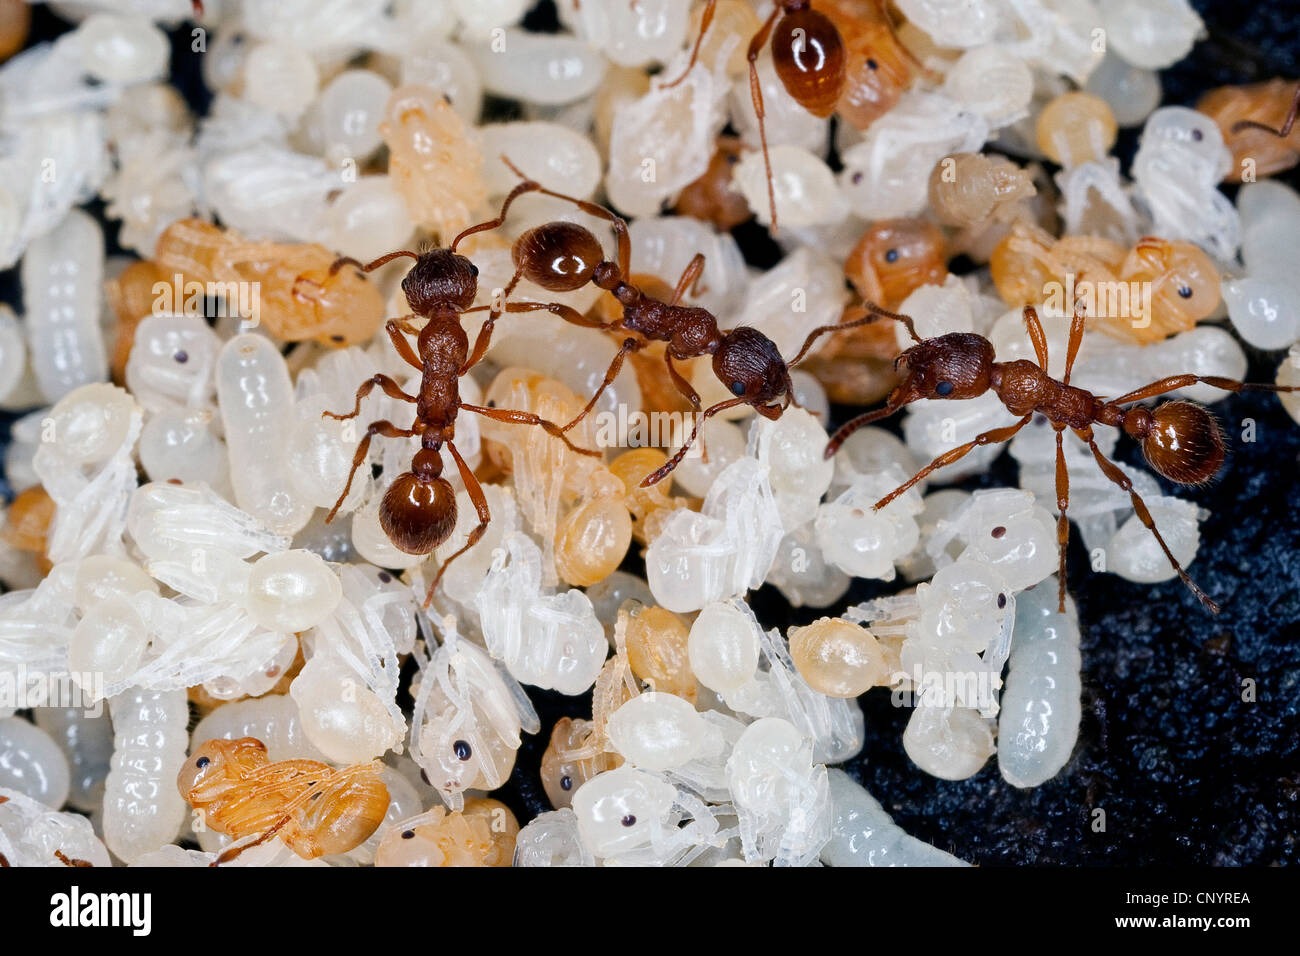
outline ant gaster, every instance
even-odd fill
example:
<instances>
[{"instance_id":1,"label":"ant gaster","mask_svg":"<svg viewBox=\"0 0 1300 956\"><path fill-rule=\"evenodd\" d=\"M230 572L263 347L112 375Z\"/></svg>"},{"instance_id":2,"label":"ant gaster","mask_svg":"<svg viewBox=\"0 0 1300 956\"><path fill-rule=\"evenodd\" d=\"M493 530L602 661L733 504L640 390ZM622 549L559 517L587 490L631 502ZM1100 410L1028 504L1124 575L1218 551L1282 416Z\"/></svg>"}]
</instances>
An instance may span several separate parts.
<instances>
[{"instance_id":1,"label":"ant gaster","mask_svg":"<svg viewBox=\"0 0 1300 956\"><path fill-rule=\"evenodd\" d=\"M527 412L474 405L461 401L457 381L480 359L485 348L472 354L459 316L470 308L477 294L477 266L455 250L466 236L501 226L511 203L527 189L515 188L505 200L498 218L465 229L450 246L417 253L405 249L390 253L361 268L368 273L401 255L417 260L400 284L414 313L386 322L386 330L399 356L422 374L417 395L407 394L393 378L379 373L359 385L351 413L324 412L322 416L344 421L359 416L362 400L378 386L388 397L415 404L414 423L406 429L384 419L369 424L355 452L347 483L325 521L332 521L350 491L357 470L365 463L373 435L394 438L420 437L420 448L413 456L411 469L397 477L384 494L377 512L382 528L395 546L408 554L427 555L449 538L457 521L455 491L442 475L444 446L452 457L480 520L463 546L443 562L429 587L424 606L431 603L433 593L450 564L483 537L491 517L484 492L455 445L455 423L459 411L468 411L496 421L539 426L578 453L599 457L600 452L574 446L558 425ZM355 260L344 258L333 263L332 272L349 262L360 267ZM427 321L418 329L409 321L420 316ZM413 349L406 335L417 336Z\"/></svg>"},{"instance_id":2,"label":"ant gaster","mask_svg":"<svg viewBox=\"0 0 1300 956\"><path fill-rule=\"evenodd\" d=\"M897 358L895 366L905 368L905 378L890 394L884 407L858 416L841 427L828 442L824 456L831 457L850 434L920 399L969 400L992 390L1011 414L1022 417L1015 424L987 431L941 455L873 506L878 511L937 469L957 461L978 446L1007 442L1039 413L1048 419L1056 433L1057 532L1059 552L1059 610L1064 613L1066 588L1065 562L1068 539L1069 478L1062 445L1066 427L1088 446L1104 476L1128 494L1139 520L1154 536L1176 573L1207 609L1216 614L1220 607L1197 586L1173 555L1128 476L1099 450L1091 427L1096 424L1120 428L1139 442L1148 464L1166 478L1186 486L1206 483L1217 473L1225 458L1225 443L1217 420L1202 406L1186 400L1169 401L1152 409L1132 404L1199 383L1234 392L1250 389L1278 392L1296 391L1293 387L1244 383L1223 377L1186 374L1168 376L1108 401L1069 383L1083 335L1086 319L1078 302L1070 326L1064 375L1059 381L1049 376L1046 338L1035 308L1026 306L1022 315L1038 361L996 362L993 345L981 335L957 332L921 340L911 319L866 304L877 316L901 322L916 343Z\"/></svg>"},{"instance_id":3,"label":"ant gaster","mask_svg":"<svg viewBox=\"0 0 1300 956\"><path fill-rule=\"evenodd\" d=\"M501 312L549 311L571 324L615 332L632 332L641 338L627 337L614 357L601 384L581 413L563 427L567 432L591 412L602 393L615 381L627 354L641 350L649 339L666 342L665 359L670 380L696 412L696 423L687 440L672 458L642 480L642 488L659 482L679 464L695 440L704 421L722 411L742 404L752 406L759 415L775 420L794 399L789 369L803 358L820 335L875 321L875 315L813 330L795 358L787 363L772 340L758 330L743 325L724 332L708 309L681 304L681 299L697 284L706 263L703 254L695 254L684 271L667 303L646 294L630 281L630 237L626 221L600 205L546 189L527 178L515 190L536 192L572 203L585 213L610 222L617 238L617 262L606 260L598 239L583 226L567 221L548 222L520 234L511 248L516 271L500 298L504 302L523 277L551 292L572 291L589 282L611 293L622 307L622 317L612 324L589 318L563 303L511 302L493 306L475 344L475 357L485 352L495 322ZM734 397L703 409L699 395L673 363L707 355L712 357L712 371ZM504 156L503 161L523 179L523 174Z\"/></svg>"}]
</instances>

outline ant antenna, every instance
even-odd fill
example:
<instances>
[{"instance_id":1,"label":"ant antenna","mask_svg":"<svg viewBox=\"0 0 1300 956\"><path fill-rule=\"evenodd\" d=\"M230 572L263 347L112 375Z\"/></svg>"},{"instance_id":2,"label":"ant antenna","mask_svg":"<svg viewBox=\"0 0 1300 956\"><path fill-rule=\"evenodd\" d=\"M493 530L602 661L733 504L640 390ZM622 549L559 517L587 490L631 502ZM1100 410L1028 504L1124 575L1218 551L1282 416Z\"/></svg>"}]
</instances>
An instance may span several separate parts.
<instances>
[{"instance_id":1,"label":"ant antenna","mask_svg":"<svg viewBox=\"0 0 1300 956\"><path fill-rule=\"evenodd\" d=\"M909 316L888 311L868 301L864 301L854 308L868 313L850 320L818 327L810 332L796 356L786 364L790 367L797 365L807 354L814 343L821 335L871 324L882 318L892 319L902 324L915 342L919 344L922 340L916 332L913 319Z\"/></svg>"},{"instance_id":2,"label":"ant antenna","mask_svg":"<svg viewBox=\"0 0 1300 956\"><path fill-rule=\"evenodd\" d=\"M1298 84L1288 112L1281 128L1276 129L1264 123L1251 120L1241 120L1233 125L1231 132L1237 133L1245 129L1256 129L1264 131L1280 138L1286 138L1290 133L1300 112L1300 84Z\"/></svg>"},{"instance_id":3,"label":"ant antenna","mask_svg":"<svg viewBox=\"0 0 1300 956\"><path fill-rule=\"evenodd\" d=\"M708 408L702 413L698 415L691 433L687 440L672 458L655 471L648 475L640 482L639 487L646 488L653 486L676 468L694 442L705 420L722 411L745 403L746 399L742 396L720 402Z\"/></svg>"},{"instance_id":4,"label":"ant antenna","mask_svg":"<svg viewBox=\"0 0 1300 956\"><path fill-rule=\"evenodd\" d=\"M454 238L449 248L451 252L455 253L460 242L474 234L495 229L504 224L509 208L518 197L526 193L540 190L542 186L526 176L504 155L500 157L505 164L523 180L508 195L504 201L497 217L491 220L468 227Z\"/></svg>"},{"instance_id":5,"label":"ant antenna","mask_svg":"<svg viewBox=\"0 0 1300 956\"><path fill-rule=\"evenodd\" d=\"M364 272L368 273L401 256L408 256L418 261L419 257L417 253L407 250L400 250L388 254L373 261L366 265L362 265L359 261L351 257L340 257L330 266L329 275L333 277L342 266L350 263L358 267Z\"/></svg>"}]
</instances>

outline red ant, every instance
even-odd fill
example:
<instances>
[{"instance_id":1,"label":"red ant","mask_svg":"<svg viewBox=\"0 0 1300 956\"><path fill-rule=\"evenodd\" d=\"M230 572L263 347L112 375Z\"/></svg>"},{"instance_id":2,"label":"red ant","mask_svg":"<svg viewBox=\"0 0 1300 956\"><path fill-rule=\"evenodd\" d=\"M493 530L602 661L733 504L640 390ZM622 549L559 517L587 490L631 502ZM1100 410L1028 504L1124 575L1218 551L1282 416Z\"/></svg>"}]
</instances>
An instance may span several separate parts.
<instances>
[{"instance_id":1,"label":"red ant","mask_svg":"<svg viewBox=\"0 0 1300 956\"><path fill-rule=\"evenodd\" d=\"M772 232L777 230L775 191L766 133L764 101L756 63L769 38L775 72L785 90L799 105L817 117L825 118L834 112L843 92L852 84L872 99L892 87L895 81L879 76L879 62L874 54L860 61L866 72L850 77L848 68L859 63L856 53L851 57L839 28L831 17L812 8L812 0L777 0L771 13L750 41L747 51L751 99L757 120L766 173ZM685 71L662 89L672 88L682 82L697 62L703 40L713 20L717 0L706 0L700 27ZM886 50L871 43L872 51L880 49L893 60L897 51L915 64L915 58L897 38L883 0L872 0L891 42ZM848 18L849 12L841 10L839 14Z\"/></svg>"},{"instance_id":2,"label":"red ant","mask_svg":"<svg viewBox=\"0 0 1300 956\"><path fill-rule=\"evenodd\" d=\"M465 229L447 249L439 248L419 253L401 249L364 265L345 257L332 264L331 274L349 262L369 272L400 256L417 260L400 284L414 313L386 322L386 330L399 356L422 373L418 395L408 395L393 378L378 373L358 386L354 408L348 414L324 412L322 416L344 421L359 416L362 400L378 386L386 395L416 405L413 426L403 429L384 419L370 423L357 448L347 482L326 521L331 522L349 493L356 472L366 460L372 438L376 434L390 438L420 437L421 447L413 456L411 470L398 476L384 494L379 509L379 522L394 545L408 554L429 554L449 537L458 518L454 491L442 474L444 444L454 460L480 521L464 545L442 563L430 586L424 603L427 608L439 581L451 563L480 540L492 518L482 488L455 446L455 422L459 411L468 411L496 421L540 426L575 452L598 457L600 452L574 446L558 425L529 412L478 406L461 401L457 381L481 358L483 349L470 355L468 338L460 323L460 315L470 309L477 293L478 267L455 250L467 236L501 226L513 200L527 190L520 187L509 193L497 218ZM428 321L418 330L408 321L418 316ZM406 334L418 337L415 349L406 339Z\"/></svg>"},{"instance_id":3,"label":"red ant","mask_svg":"<svg viewBox=\"0 0 1300 956\"><path fill-rule=\"evenodd\" d=\"M1090 428L1095 423L1120 428L1139 441L1147 462L1156 472L1179 484L1198 485L1213 479L1225 459L1225 444L1218 422L1206 408L1186 400L1169 401L1153 409L1131 404L1199 383L1234 392L1248 389L1278 392L1296 391L1294 387L1245 383L1221 377L1183 374L1166 377L1108 401L1069 383L1085 327L1085 315L1077 303L1069 334L1064 377L1059 381L1049 376L1046 338L1035 308L1026 306L1022 315L1038 361L996 362L993 344L976 333L951 333L923 340L917 335L911 317L888 312L868 303L863 307L877 316L902 322L916 344L900 354L895 364L906 369L905 379L891 392L884 407L856 417L835 431L824 452L829 459L850 434L920 399L969 400L992 390L1019 422L987 431L944 453L874 505L878 511L934 471L961 459L974 448L1008 441L1038 414L1046 416L1056 432L1057 531L1059 551L1059 611L1065 610L1069 482L1062 439L1066 427L1087 444L1105 477L1128 493L1140 522L1154 535L1175 572L1210 612L1219 613L1220 607L1194 583L1171 552L1128 476L1101 452Z\"/></svg>"},{"instance_id":4,"label":"red ant","mask_svg":"<svg viewBox=\"0 0 1300 956\"><path fill-rule=\"evenodd\" d=\"M612 294L622 306L622 318L611 324L592 319L563 304L525 301L494 305L482 327L473 354L480 357L485 352L499 312L549 311L571 324L615 332L633 332L642 338L627 337L614 357L601 384L581 413L563 427L567 432L591 412L599 398L618 376L626 355L644 348L648 339L666 342L665 360L670 380L696 411L696 423L686 442L665 464L642 480L641 487L653 485L673 471L693 444L704 421L721 411L746 403L766 418L776 420L794 399L789 369L803 359L819 335L876 321L874 315L813 330L796 357L787 364L772 340L754 327L741 326L722 332L713 313L703 308L680 304L684 295L697 284L706 263L703 254L696 254L684 270L668 302L649 296L630 282L630 238L626 221L601 205L555 192L527 179L514 190L536 192L572 203L587 214L610 222L616 234L618 262L606 260L600 243L586 227L567 221L548 222L520 234L511 248L516 271L500 297L504 302L523 277L551 292L572 291L590 282ZM710 354L714 373L735 397L702 409L700 396L674 366L674 360L682 361ZM504 156L503 161L523 179L523 174Z\"/></svg>"}]
</instances>

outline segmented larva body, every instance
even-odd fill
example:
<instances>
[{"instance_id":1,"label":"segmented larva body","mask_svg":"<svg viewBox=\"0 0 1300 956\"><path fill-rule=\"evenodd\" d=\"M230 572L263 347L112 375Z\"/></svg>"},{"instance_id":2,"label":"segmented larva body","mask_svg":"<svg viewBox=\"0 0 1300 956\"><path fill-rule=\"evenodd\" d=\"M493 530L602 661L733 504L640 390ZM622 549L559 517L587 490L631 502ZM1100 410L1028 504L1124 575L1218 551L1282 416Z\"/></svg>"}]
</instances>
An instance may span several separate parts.
<instances>
[{"instance_id":1,"label":"segmented larva body","mask_svg":"<svg viewBox=\"0 0 1300 956\"><path fill-rule=\"evenodd\" d=\"M175 778L186 757L188 713L186 690L156 691L135 688L111 699L109 707L114 729L115 746L104 802L104 837L109 849L127 863L176 839L187 809L176 789Z\"/></svg>"},{"instance_id":2,"label":"segmented larva body","mask_svg":"<svg viewBox=\"0 0 1300 956\"><path fill-rule=\"evenodd\" d=\"M1002 697L998 733L998 762L1003 777L1017 787L1035 787L1052 778L1067 762L1077 740L1081 715L1080 634L1073 602L1067 599L1066 614L1057 612L1057 589L1054 576L1017 596L1016 615L1008 672Z\"/></svg>"},{"instance_id":3,"label":"segmented larva body","mask_svg":"<svg viewBox=\"0 0 1300 956\"><path fill-rule=\"evenodd\" d=\"M965 866L964 861L907 834L895 824L877 800L843 771L832 767L828 772L832 819L831 836L820 852L821 862L834 867L906 866Z\"/></svg>"},{"instance_id":4,"label":"segmented larva body","mask_svg":"<svg viewBox=\"0 0 1300 956\"><path fill-rule=\"evenodd\" d=\"M288 694L268 694L262 697L230 702L216 708L201 720L194 729L192 741L195 748L211 739L235 739L253 737L262 741L266 746L271 760L309 759L323 760L324 756L310 741L305 734L297 703Z\"/></svg>"}]
</instances>

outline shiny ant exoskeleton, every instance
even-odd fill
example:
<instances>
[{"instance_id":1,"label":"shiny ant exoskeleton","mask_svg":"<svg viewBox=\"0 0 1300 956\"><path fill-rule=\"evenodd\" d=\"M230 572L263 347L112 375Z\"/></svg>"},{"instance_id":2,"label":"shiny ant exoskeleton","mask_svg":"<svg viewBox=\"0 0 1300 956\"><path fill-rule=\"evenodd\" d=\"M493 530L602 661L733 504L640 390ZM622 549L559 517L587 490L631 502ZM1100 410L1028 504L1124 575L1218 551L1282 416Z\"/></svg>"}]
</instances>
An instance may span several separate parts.
<instances>
[{"instance_id":1,"label":"shiny ant exoskeleton","mask_svg":"<svg viewBox=\"0 0 1300 956\"><path fill-rule=\"evenodd\" d=\"M666 342L665 360L670 379L696 413L695 426L684 444L664 465L644 478L640 485L645 488L663 479L678 465L695 440L704 421L721 411L746 403L766 418L777 419L794 398L789 369L806 355L819 335L875 321L875 315L812 330L797 356L787 363L772 340L753 327L741 326L722 331L708 309L681 304L681 299L699 280L706 260L697 253L686 267L668 302L652 297L630 282L630 237L625 220L598 204L557 193L527 179L514 190L536 192L569 202L588 214L610 222L616 234L618 262L607 260L598 239L585 227L569 221L549 222L526 231L515 240L511 253L517 270L501 295L502 305L493 305L475 343L475 357L486 351L495 321L502 312L548 311L573 324L607 331L636 333L639 338L627 337L614 357L601 384L581 413L563 427L566 432L584 419L617 376L627 355L645 347L646 339ZM551 292L572 291L590 282L611 293L623 308L618 322L606 323L587 317L563 303L505 302L522 277ZM702 409L700 396L672 363L710 355L714 374L735 397ZM509 159L501 159L523 178Z\"/></svg>"},{"instance_id":2,"label":"shiny ant exoskeleton","mask_svg":"<svg viewBox=\"0 0 1300 956\"><path fill-rule=\"evenodd\" d=\"M1065 612L1065 567L1068 538L1069 479L1062 440L1067 427L1088 446L1105 477L1129 494L1137 517L1155 537L1175 572L1208 610L1217 614L1220 608L1192 580L1173 555L1128 476L1100 451L1091 429L1094 423L1119 428L1140 442L1146 462L1161 475L1179 484L1196 485L1211 480L1225 460L1225 444L1217 419L1203 406L1186 400L1169 401L1153 409L1133 404L1199 383L1234 392L1249 389L1278 392L1296 391L1294 387L1244 383L1223 377L1188 374L1168 376L1108 401L1069 383L1082 340L1086 317L1077 303L1070 329L1063 379L1049 377L1046 337L1034 307L1026 306L1022 315L1038 361L996 362L993 345L983 335L956 332L921 340L910 317L867 306L877 316L902 322L916 344L899 355L895 366L905 369L905 378L890 394L884 407L858 416L836 430L824 453L829 459L850 434L920 399L969 400L992 390L1011 414L1022 417L1015 424L987 431L941 455L873 506L878 511L937 469L955 462L977 447L1007 442L1039 413L1048 419L1056 433L1056 477L1059 561L1059 611Z\"/></svg>"},{"instance_id":3,"label":"shiny ant exoskeleton","mask_svg":"<svg viewBox=\"0 0 1300 956\"><path fill-rule=\"evenodd\" d=\"M381 526L395 546L408 554L427 555L449 538L458 519L454 488L443 476L442 447L450 452L480 520L464 546L443 562L428 589L425 606L431 602L433 593L449 565L483 537L491 517L483 490L455 446L455 423L459 411L468 411L497 421L539 426L578 453L599 457L600 452L574 446L558 425L529 412L480 406L461 401L458 381L481 357L486 344L471 355L467 336L459 319L476 298L478 267L455 251L460 241L472 234L500 226L513 200L527 190L516 187L505 200L498 218L470 227L458 235L450 246L417 253L405 250L390 253L361 268L368 272L398 257L407 255L417 261L401 282L413 314L386 322L386 330L400 357L422 373L418 395L408 395L392 377L378 373L358 386L353 411L345 413L324 412L323 416L345 421L359 415L362 400L377 387L390 397L416 405L413 425L404 429L385 419L369 423L355 453L346 485L325 521L332 521L350 491L357 470L365 463L374 434L392 438L420 437L421 447L413 457L411 469L396 477L383 496L378 513ZM417 330L409 320L420 316L427 321ZM332 271L352 261L345 258L335 262ZM418 337L414 350L405 335Z\"/></svg>"}]
</instances>

